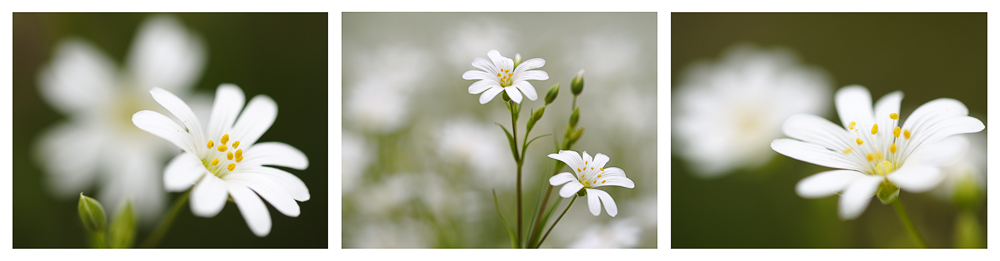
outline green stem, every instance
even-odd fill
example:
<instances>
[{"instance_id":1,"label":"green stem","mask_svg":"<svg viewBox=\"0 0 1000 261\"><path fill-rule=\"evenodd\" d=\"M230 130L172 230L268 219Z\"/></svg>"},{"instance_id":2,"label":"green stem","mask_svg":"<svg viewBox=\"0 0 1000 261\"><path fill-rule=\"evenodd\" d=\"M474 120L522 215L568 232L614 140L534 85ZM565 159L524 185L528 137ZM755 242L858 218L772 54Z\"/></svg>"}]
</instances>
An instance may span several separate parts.
<instances>
[{"instance_id":1,"label":"green stem","mask_svg":"<svg viewBox=\"0 0 1000 261\"><path fill-rule=\"evenodd\" d=\"M537 215L535 218L535 223L533 229L529 235L529 246L537 247L538 245L537 240L539 239L542 228L543 219L543 215L546 211L545 210L551 194L553 186L549 185L545 187L546 189L540 205L537 210ZM555 169L552 175L553 176L559 173L561 167L561 162L556 161L555 165Z\"/></svg>"},{"instance_id":2,"label":"green stem","mask_svg":"<svg viewBox=\"0 0 1000 261\"><path fill-rule=\"evenodd\" d=\"M920 235L914 226L899 199L898 198L894 201L893 205L899 217L902 224L909 234L911 238L914 242L919 248L926 248L925 242Z\"/></svg>"},{"instance_id":3,"label":"green stem","mask_svg":"<svg viewBox=\"0 0 1000 261\"><path fill-rule=\"evenodd\" d=\"M157 226L153 233L144 241L141 247L146 248L151 248L157 246L159 242L166 233L178 213L183 206L189 198L191 192L189 190L179 199L175 203L171 208L171 210Z\"/></svg>"},{"instance_id":4,"label":"green stem","mask_svg":"<svg viewBox=\"0 0 1000 261\"><path fill-rule=\"evenodd\" d=\"M577 196L573 194L573 198L564 210L560 215L549 228L545 234L538 243L535 247L538 248L544 241L545 240L552 230L561 219L568 211L568 209L572 206Z\"/></svg>"},{"instance_id":5,"label":"green stem","mask_svg":"<svg viewBox=\"0 0 1000 261\"><path fill-rule=\"evenodd\" d=\"M521 184L522 174L522 166L523 166L518 148L514 146L515 161L517 165L516 188L517 215L516 219L517 225L517 234L518 242L524 242L523 241L523 229L522 206L522 188ZM515 145L517 139L516 116L513 109L511 110L512 120L512 134ZM511 102L511 108L518 105L517 103ZM520 243L517 246L523 248Z\"/></svg>"},{"instance_id":6,"label":"green stem","mask_svg":"<svg viewBox=\"0 0 1000 261\"><path fill-rule=\"evenodd\" d=\"M106 240L106 232L104 231L99 231L101 232L94 233L96 244L96 248L109 248L108 244Z\"/></svg>"}]
</instances>

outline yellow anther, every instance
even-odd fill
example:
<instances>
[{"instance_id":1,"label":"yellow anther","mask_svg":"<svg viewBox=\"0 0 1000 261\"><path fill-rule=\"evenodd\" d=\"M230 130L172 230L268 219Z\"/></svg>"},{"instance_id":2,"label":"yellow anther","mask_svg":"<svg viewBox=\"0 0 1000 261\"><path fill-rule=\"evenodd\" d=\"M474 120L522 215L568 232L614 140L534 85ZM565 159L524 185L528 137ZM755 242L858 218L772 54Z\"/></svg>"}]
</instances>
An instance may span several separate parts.
<instances>
[{"instance_id":1,"label":"yellow anther","mask_svg":"<svg viewBox=\"0 0 1000 261\"><path fill-rule=\"evenodd\" d=\"M895 153L897 151L897 147L895 143L893 143L890 147L890 151L891 153Z\"/></svg>"},{"instance_id":2,"label":"yellow anther","mask_svg":"<svg viewBox=\"0 0 1000 261\"><path fill-rule=\"evenodd\" d=\"M224 134L220 140L220 141L222 144L223 145L227 144L229 140L229 136L228 134Z\"/></svg>"},{"instance_id":3,"label":"yellow anther","mask_svg":"<svg viewBox=\"0 0 1000 261\"><path fill-rule=\"evenodd\" d=\"M598 173L597 178L599 178L603 175L599 174Z\"/></svg>"},{"instance_id":4,"label":"yellow anther","mask_svg":"<svg viewBox=\"0 0 1000 261\"><path fill-rule=\"evenodd\" d=\"M852 121L851 123L850 121L849 128L849 129L853 130L855 128L856 124L856 123Z\"/></svg>"},{"instance_id":5,"label":"yellow anther","mask_svg":"<svg viewBox=\"0 0 1000 261\"><path fill-rule=\"evenodd\" d=\"M607 181L605 180L604 180L600 183L603 184Z\"/></svg>"},{"instance_id":6,"label":"yellow anther","mask_svg":"<svg viewBox=\"0 0 1000 261\"><path fill-rule=\"evenodd\" d=\"M878 125L876 124L874 124L871 131L871 134L875 135L878 131Z\"/></svg>"},{"instance_id":7,"label":"yellow anther","mask_svg":"<svg viewBox=\"0 0 1000 261\"><path fill-rule=\"evenodd\" d=\"M241 156L237 156L236 158L236 162L238 163L242 161L243 159L243 157Z\"/></svg>"},{"instance_id":8,"label":"yellow anther","mask_svg":"<svg viewBox=\"0 0 1000 261\"><path fill-rule=\"evenodd\" d=\"M585 176L585 174L581 174L581 176L579 177L584 178Z\"/></svg>"},{"instance_id":9,"label":"yellow anther","mask_svg":"<svg viewBox=\"0 0 1000 261\"><path fill-rule=\"evenodd\" d=\"M600 169L603 173L604 169L604 168L600 168Z\"/></svg>"},{"instance_id":10,"label":"yellow anther","mask_svg":"<svg viewBox=\"0 0 1000 261\"><path fill-rule=\"evenodd\" d=\"M218 149L219 152L223 152L227 150L228 150L227 146L223 145L219 145L217 149Z\"/></svg>"},{"instance_id":11,"label":"yellow anther","mask_svg":"<svg viewBox=\"0 0 1000 261\"><path fill-rule=\"evenodd\" d=\"M235 150L236 147L237 149L240 143L240 141L234 141L232 145L232 146Z\"/></svg>"},{"instance_id":12,"label":"yellow anther","mask_svg":"<svg viewBox=\"0 0 1000 261\"><path fill-rule=\"evenodd\" d=\"M235 156L238 158L243 158L242 154L242 149L238 149L237 151L236 149Z\"/></svg>"},{"instance_id":13,"label":"yellow anther","mask_svg":"<svg viewBox=\"0 0 1000 261\"><path fill-rule=\"evenodd\" d=\"M880 160L884 160L884 157L882 152L878 151L877 150L876 154L875 154L879 161Z\"/></svg>"},{"instance_id":14,"label":"yellow anther","mask_svg":"<svg viewBox=\"0 0 1000 261\"><path fill-rule=\"evenodd\" d=\"M858 145L862 145L863 143L863 139L862 141L859 137L858 139L857 137L856 142Z\"/></svg>"},{"instance_id":15,"label":"yellow anther","mask_svg":"<svg viewBox=\"0 0 1000 261\"><path fill-rule=\"evenodd\" d=\"M512 78L513 73L508 73L508 77L511 77Z\"/></svg>"},{"instance_id":16,"label":"yellow anther","mask_svg":"<svg viewBox=\"0 0 1000 261\"><path fill-rule=\"evenodd\" d=\"M906 139L910 139L911 135L911 132L908 130L904 130L903 132Z\"/></svg>"},{"instance_id":17,"label":"yellow anther","mask_svg":"<svg viewBox=\"0 0 1000 261\"><path fill-rule=\"evenodd\" d=\"M850 148L850 147L846 149L842 152L845 154L847 154L853 151L853 148Z\"/></svg>"},{"instance_id":18,"label":"yellow anther","mask_svg":"<svg viewBox=\"0 0 1000 261\"><path fill-rule=\"evenodd\" d=\"M594 170L594 167L591 167L591 170Z\"/></svg>"},{"instance_id":19,"label":"yellow anther","mask_svg":"<svg viewBox=\"0 0 1000 261\"><path fill-rule=\"evenodd\" d=\"M901 131L900 126L899 128L898 126L894 128L893 133L894 137L898 138L900 134L900 129Z\"/></svg>"},{"instance_id":20,"label":"yellow anther","mask_svg":"<svg viewBox=\"0 0 1000 261\"><path fill-rule=\"evenodd\" d=\"M212 160L211 165L216 166L214 165L218 165L219 161L218 158L216 158Z\"/></svg>"},{"instance_id":21,"label":"yellow anther","mask_svg":"<svg viewBox=\"0 0 1000 261\"><path fill-rule=\"evenodd\" d=\"M233 171L236 165L235 163L230 163L227 167L227 168L229 171Z\"/></svg>"},{"instance_id":22,"label":"yellow anther","mask_svg":"<svg viewBox=\"0 0 1000 261\"><path fill-rule=\"evenodd\" d=\"M585 165L588 164L589 161L585 161Z\"/></svg>"},{"instance_id":23,"label":"yellow anther","mask_svg":"<svg viewBox=\"0 0 1000 261\"><path fill-rule=\"evenodd\" d=\"M227 159L229 160L233 160L234 156L232 152L227 152Z\"/></svg>"},{"instance_id":24,"label":"yellow anther","mask_svg":"<svg viewBox=\"0 0 1000 261\"><path fill-rule=\"evenodd\" d=\"M867 155L867 160L870 161L874 160L874 158L872 154L870 153L868 154Z\"/></svg>"},{"instance_id":25,"label":"yellow anther","mask_svg":"<svg viewBox=\"0 0 1000 261\"><path fill-rule=\"evenodd\" d=\"M899 115L896 113L892 113L889 115L891 119L896 120L898 119Z\"/></svg>"},{"instance_id":26,"label":"yellow anther","mask_svg":"<svg viewBox=\"0 0 1000 261\"><path fill-rule=\"evenodd\" d=\"M578 172L582 172L582 171L579 167L578 170L577 168Z\"/></svg>"},{"instance_id":27,"label":"yellow anther","mask_svg":"<svg viewBox=\"0 0 1000 261\"><path fill-rule=\"evenodd\" d=\"M501 77L501 73L498 72L497 75L497 77Z\"/></svg>"},{"instance_id":28,"label":"yellow anther","mask_svg":"<svg viewBox=\"0 0 1000 261\"><path fill-rule=\"evenodd\" d=\"M214 147L214 142L215 141L209 140L207 144L207 148L211 149L212 148Z\"/></svg>"}]
</instances>

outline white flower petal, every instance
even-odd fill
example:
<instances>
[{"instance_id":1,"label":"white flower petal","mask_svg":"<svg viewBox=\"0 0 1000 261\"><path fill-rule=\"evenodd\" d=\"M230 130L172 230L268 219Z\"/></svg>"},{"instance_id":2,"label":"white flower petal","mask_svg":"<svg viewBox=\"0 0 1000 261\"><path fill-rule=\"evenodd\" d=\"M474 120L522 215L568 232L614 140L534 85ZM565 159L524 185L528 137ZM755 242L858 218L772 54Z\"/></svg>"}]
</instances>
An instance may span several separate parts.
<instances>
[{"instance_id":1,"label":"white flower petal","mask_svg":"<svg viewBox=\"0 0 1000 261\"><path fill-rule=\"evenodd\" d=\"M496 85L486 90L481 96L479 100L480 104L485 104L490 101L498 94L505 89L503 89L503 88L498 85Z\"/></svg>"},{"instance_id":2,"label":"white flower petal","mask_svg":"<svg viewBox=\"0 0 1000 261\"><path fill-rule=\"evenodd\" d=\"M593 161L593 159L591 155L589 155L585 150L582 154L582 158L584 161L584 165L586 166L590 166L590 165Z\"/></svg>"},{"instance_id":3,"label":"white flower petal","mask_svg":"<svg viewBox=\"0 0 1000 261\"><path fill-rule=\"evenodd\" d=\"M504 88L504 89L510 98L510 99L516 103L520 103L522 99L522 95L521 94L515 87L511 86L507 87Z\"/></svg>"},{"instance_id":4,"label":"white flower petal","mask_svg":"<svg viewBox=\"0 0 1000 261\"><path fill-rule=\"evenodd\" d=\"M496 68L500 69L513 70L513 61L509 58L503 56L496 50L490 50L487 55L490 57Z\"/></svg>"},{"instance_id":5,"label":"white flower petal","mask_svg":"<svg viewBox=\"0 0 1000 261\"><path fill-rule=\"evenodd\" d=\"M278 169L269 167L249 166L239 172L240 175L250 175L256 177L250 177L255 179L259 177L268 180L276 185L290 195L294 199L301 202L310 200L310 195L308 189L302 181L297 177L285 171Z\"/></svg>"},{"instance_id":6,"label":"white flower petal","mask_svg":"<svg viewBox=\"0 0 1000 261\"><path fill-rule=\"evenodd\" d=\"M258 237L264 237L268 235L271 229L271 219L268 211L266 207L259 197L255 193L245 186L237 184L226 184L234 202L237 206L251 231Z\"/></svg>"},{"instance_id":7,"label":"white flower petal","mask_svg":"<svg viewBox=\"0 0 1000 261\"><path fill-rule=\"evenodd\" d=\"M49 105L65 113L72 114L79 110L86 110L104 102L113 97L115 83L116 71L114 63L102 53L87 43L77 39L71 39L59 43L53 56L52 63L41 69L38 80L41 97L47 101Z\"/></svg>"},{"instance_id":8,"label":"white flower petal","mask_svg":"<svg viewBox=\"0 0 1000 261\"><path fill-rule=\"evenodd\" d=\"M172 93L166 90L155 87L149 91L155 101L166 109L187 127L189 135L194 144L198 144L207 143L207 139L204 138L202 131L204 130L200 124L200 122L191 109L185 102ZM133 121L135 118L133 115Z\"/></svg>"},{"instance_id":9,"label":"white flower petal","mask_svg":"<svg viewBox=\"0 0 1000 261\"><path fill-rule=\"evenodd\" d=\"M800 197L807 198L819 198L833 195L843 190L856 179L865 177L865 174L851 170L833 170L818 173L805 178L798 182L796 186L796 192Z\"/></svg>"},{"instance_id":10,"label":"white flower petal","mask_svg":"<svg viewBox=\"0 0 1000 261\"><path fill-rule=\"evenodd\" d=\"M946 166L960 160L967 152L969 147L969 140L963 135L955 135L933 143L922 145L906 158L906 162L910 163L934 165L939 166Z\"/></svg>"},{"instance_id":11,"label":"white flower petal","mask_svg":"<svg viewBox=\"0 0 1000 261\"><path fill-rule=\"evenodd\" d=\"M257 177L244 175L232 174L225 177L226 182L229 183L240 184L250 188L273 206L277 210L284 215L292 217L297 217L300 213L300 209L297 203L290 195L286 193L279 187L273 184L268 180Z\"/></svg>"},{"instance_id":12,"label":"white flower petal","mask_svg":"<svg viewBox=\"0 0 1000 261\"><path fill-rule=\"evenodd\" d=\"M474 83L470 85L469 89L469 93L472 94L478 94L487 90L491 88L501 88L499 84L495 80L491 80L487 79L485 80L481 80Z\"/></svg>"},{"instance_id":13,"label":"white flower petal","mask_svg":"<svg viewBox=\"0 0 1000 261\"><path fill-rule=\"evenodd\" d=\"M906 141L905 149L903 155L908 156L920 147L938 142L948 137L959 134L973 133L981 131L985 128L984 124L979 120L975 118L967 116L960 116L937 121L928 121L926 126L917 126L917 129L911 130L911 139Z\"/></svg>"},{"instance_id":14,"label":"white flower petal","mask_svg":"<svg viewBox=\"0 0 1000 261\"><path fill-rule=\"evenodd\" d=\"M561 197L566 198L568 198L575 195L579 190L583 188L582 184L578 182L569 182L561 188L559 193Z\"/></svg>"},{"instance_id":15,"label":"white flower petal","mask_svg":"<svg viewBox=\"0 0 1000 261\"><path fill-rule=\"evenodd\" d=\"M626 177L622 176L612 176L603 176L595 181L593 187L610 186L618 186L628 188L634 188L635 184L632 180Z\"/></svg>"},{"instance_id":16,"label":"white flower petal","mask_svg":"<svg viewBox=\"0 0 1000 261\"><path fill-rule=\"evenodd\" d=\"M258 165L270 165L286 167L302 170L307 168L309 164L307 157L299 150L287 144L279 142L265 142L252 145L244 154L245 160L242 162Z\"/></svg>"},{"instance_id":17,"label":"white flower petal","mask_svg":"<svg viewBox=\"0 0 1000 261\"><path fill-rule=\"evenodd\" d=\"M206 58L204 45L198 37L188 32L178 21L167 16L154 16L143 23L133 42L133 46L128 55L128 66L130 70L136 77L141 88L158 87L177 92L186 92L198 78L203 71Z\"/></svg>"},{"instance_id":18,"label":"white flower petal","mask_svg":"<svg viewBox=\"0 0 1000 261\"><path fill-rule=\"evenodd\" d=\"M518 73L514 75L514 81L540 80L549 80L549 75L544 71L539 71L529 71Z\"/></svg>"},{"instance_id":19,"label":"white flower petal","mask_svg":"<svg viewBox=\"0 0 1000 261\"><path fill-rule=\"evenodd\" d=\"M226 185L224 181L213 175L204 175L200 182L194 186L191 192L190 199L191 210L194 215L201 217L213 217L221 211L225 205L228 193Z\"/></svg>"},{"instance_id":20,"label":"white flower petal","mask_svg":"<svg viewBox=\"0 0 1000 261\"><path fill-rule=\"evenodd\" d=\"M855 137L851 136L845 129L819 116L808 114L797 114L788 118L782 126L783 132L790 137L810 143L819 145L832 150L841 151L854 147Z\"/></svg>"},{"instance_id":21,"label":"white flower petal","mask_svg":"<svg viewBox=\"0 0 1000 261\"><path fill-rule=\"evenodd\" d=\"M835 152L818 145L790 139L776 139L771 144L771 148L775 151L781 154L795 159L822 166L833 168L856 170L863 169L855 163L847 159L842 152Z\"/></svg>"},{"instance_id":22,"label":"white flower petal","mask_svg":"<svg viewBox=\"0 0 1000 261\"><path fill-rule=\"evenodd\" d=\"M572 174L568 172L563 172L553 176L549 179L550 185L555 186L561 185L576 180L576 177Z\"/></svg>"},{"instance_id":23,"label":"white flower petal","mask_svg":"<svg viewBox=\"0 0 1000 261\"><path fill-rule=\"evenodd\" d=\"M201 160L195 154L184 152L175 157L167 164L163 174L164 186L167 192L178 192L185 191L197 182L199 178L207 174L211 175L205 168Z\"/></svg>"},{"instance_id":24,"label":"white flower petal","mask_svg":"<svg viewBox=\"0 0 1000 261\"><path fill-rule=\"evenodd\" d=\"M540 68L544 66L546 61L541 58L533 58L521 62L515 70L515 74L520 74L524 72L531 72L528 70L536 69ZM541 80L545 80L548 78L546 74L545 79L539 79ZM545 71L537 71L543 73Z\"/></svg>"},{"instance_id":25,"label":"white flower petal","mask_svg":"<svg viewBox=\"0 0 1000 261\"><path fill-rule=\"evenodd\" d=\"M209 128L207 131L208 138L218 140L232 127L244 105L245 99L245 95L239 87L233 84L221 84L217 89L216 94L211 111L211 116L209 122Z\"/></svg>"},{"instance_id":26,"label":"white flower petal","mask_svg":"<svg viewBox=\"0 0 1000 261\"><path fill-rule=\"evenodd\" d=\"M490 74L490 73L477 70L470 70L462 74L463 79L468 80L489 80L498 81L498 78L494 75L496 74Z\"/></svg>"},{"instance_id":27,"label":"white flower petal","mask_svg":"<svg viewBox=\"0 0 1000 261\"><path fill-rule=\"evenodd\" d=\"M233 127L233 131L234 135L231 135L231 140L238 141L247 146L252 146L272 125L277 115L277 105L271 98L265 95L257 95L249 102L245 109L240 115Z\"/></svg>"},{"instance_id":28,"label":"white flower petal","mask_svg":"<svg viewBox=\"0 0 1000 261\"><path fill-rule=\"evenodd\" d=\"M135 113L132 118L133 124L140 129L166 140L184 151L193 153L198 151L195 146L197 146L191 138L187 131L172 120L157 112L147 110L143 110Z\"/></svg>"},{"instance_id":29,"label":"white flower petal","mask_svg":"<svg viewBox=\"0 0 1000 261\"><path fill-rule=\"evenodd\" d=\"M610 159L607 155L601 153L597 153L593 159L593 163L594 162L592 166L599 169L604 167L606 164Z\"/></svg>"},{"instance_id":30,"label":"white flower petal","mask_svg":"<svg viewBox=\"0 0 1000 261\"><path fill-rule=\"evenodd\" d=\"M600 212L600 206L599 199L596 193L592 193L593 189L587 189L587 193L588 207L591 213L595 216L599 216Z\"/></svg>"},{"instance_id":31,"label":"white flower petal","mask_svg":"<svg viewBox=\"0 0 1000 261\"><path fill-rule=\"evenodd\" d=\"M886 178L891 182L900 188L909 192L918 193L925 192L935 187L942 181L944 177L938 168L930 165L910 163L908 163L900 168L889 174Z\"/></svg>"},{"instance_id":32,"label":"white flower petal","mask_svg":"<svg viewBox=\"0 0 1000 261\"><path fill-rule=\"evenodd\" d=\"M603 175L611 177L612 176L622 177L626 177L626 176L625 172L621 169L616 167L608 167L610 168L606 168Z\"/></svg>"},{"instance_id":33,"label":"white flower petal","mask_svg":"<svg viewBox=\"0 0 1000 261\"><path fill-rule=\"evenodd\" d=\"M928 102L915 109L902 126L903 129L918 130L942 120L962 116L967 116L968 112L967 107L961 102L957 100L948 98L940 98Z\"/></svg>"},{"instance_id":34,"label":"white flower petal","mask_svg":"<svg viewBox=\"0 0 1000 261\"><path fill-rule=\"evenodd\" d=\"M880 183L884 181L884 178L877 176L866 176L868 175L856 179L847 186L840 198L839 215L841 219L848 220L855 219L862 213L863 213L878 187Z\"/></svg>"},{"instance_id":35,"label":"white flower petal","mask_svg":"<svg viewBox=\"0 0 1000 261\"><path fill-rule=\"evenodd\" d=\"M535 88L529 82L525 81L519 81L514 83L514 86L522 92L529 100L533 100L533 101L537 99L537 94Z\"/></svg>"},{"instance_id":36,"label":"white flower petal","mask_svg":"<svg viewBox=\"0 0 1000 261\"><path fill-rule=\"evenodd\" d=\"M68 198L78 194L92 185L96 177L101 155L106 141L98 127L92 124L67 122L59 124L45 131L39 136L38 141L34 150L36 162L46 171L48 184L51 192L59 198Z\"/></svg>"},{"instance_id":37,"label":"white flower petal","mask_svg":"<svg viewBox=\"0 0 1000 261\"><path fill-rule=\"evenodd\" d=\"M849 129L849 124L853 121L860 126L871 126L874 122L873 116L871 96L869 92L865 87L858 85L851 85L842 88L836 92L835 98L836 108L839 116L845 129Z\"/></svg>"},{"instance_id":38,"label":"white flower petal","mask_svg":"<svg viewBox=\"0 0 1000 261\"><path fill-rule=\"evenodd\" d=\"M593 189L587 189L588 195L596 195L601 201L604 205L606 211L611 217L615 217L618 213L616 204L612 197L606 192L601 190ZM591 209L591 210L593 214L593 209ZM599 209L598 212L599 215Z\"/></svg>"},{"instance_id":39,"label":"white flower petal","mask_svg":"<svg viewBox=\"0 0 1000 261\"><path fill-rule=\"evenodd\" d=\"M578 168L582 168L584 165L583 160L577 152L568 150L562 150L557 154L549 154L548 157L561 161L572 169Z\"/></svg>"},{"instance_id":40,"label":"white flower petal","mask_svg":"<svg viewBox=\"0 0 1000 261\"><path fill-rule=\"evenodd\" d=\"M900 91L895 91L885 95L876 102L874 106L874 115L876 122L891 133L891 129L893 120L888 116L892 113L900 113L900 104L904 94Z\"/></svg>"},{"instance_id":41,"label":"white flower petal","mask_svg":"<svg viewBox=\"0 0 1000 261\"><path fill-rule=\"evenodd\" d=\"M480 57L475 57L472 63L473 66L482 70L487 73L492 74L490 75L495 75L500 72L498 70L493 63L485 59Z\"/></svg>"}]
</instances>

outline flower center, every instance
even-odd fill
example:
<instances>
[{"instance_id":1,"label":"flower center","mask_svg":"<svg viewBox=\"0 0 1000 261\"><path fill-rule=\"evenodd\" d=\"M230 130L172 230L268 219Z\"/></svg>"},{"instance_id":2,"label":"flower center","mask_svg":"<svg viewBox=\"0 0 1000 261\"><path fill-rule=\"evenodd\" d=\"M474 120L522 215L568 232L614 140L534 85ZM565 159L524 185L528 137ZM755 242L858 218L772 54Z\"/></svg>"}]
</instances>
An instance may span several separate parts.
<instances>
[{"instance_id":1,"label":"flower center","mask_svg":"<svg viewBox=\"0 0 1000 261\"><path fill-rule=\"evenodd\" d=\"M509 71L511 70L505 69L500 69L500 72L497 72L496 76L498 77L499 83L500 83L502 87L507 87L512 85L512 79L513 73Z\"/></svg>"},{"instance_id":2,"label":"flower center","mask_svg":"<svg viewBox=\"0 0 1000 261\"><path fill-rule=\"evenodd\" d=\"M220 141L217 147L214 140L209 140L206 146L210 150L209 157L202 159L204 166L216 176L221 178L223 176L234 170L239 162L243 161L243 153L242 149L239 149L240 141L233 141L230 149L229 144L229 134L224 134L219 140Z\"/></svg>"},{"instance_id":3,"label":"flower center","mask_svg":"<svg viewBox=\"0 0 1000 261\"><path fill-rule=\"evenodd\" d=\"M576 169L578 177L579 182L584 185L584 188L590 188L598 183L603 184L607 180L603 180L599 182L596 180L603 176L604 172L604 168L600 168L598 169L589 165L589 161L585 161L585 165L581 168Z\"/></svg>"},{"instance_id":4,"label":"flower center","mask_svg":"<svg viewBox=\"0 0 1000 261\"><path fill-rule=\"evenodd\" d=\"M856 139L852 142L848 142L849 147L841 151L857 162L862 162L867 168L863 171L867 174L884 176L891 173L902 165L905 159L900 153L900 147L905 145L912 135L910 130L902 130L898 125L898 113L892 113L888 115L892 121L893 127L891 136L884 131L880 133L878 124L873 124L870 128L870 133L867 126L859 126L853 121L848 124L848 128L855 133ZM900 134L904 135L900 139Z\"/></svg>"}]
</instances>

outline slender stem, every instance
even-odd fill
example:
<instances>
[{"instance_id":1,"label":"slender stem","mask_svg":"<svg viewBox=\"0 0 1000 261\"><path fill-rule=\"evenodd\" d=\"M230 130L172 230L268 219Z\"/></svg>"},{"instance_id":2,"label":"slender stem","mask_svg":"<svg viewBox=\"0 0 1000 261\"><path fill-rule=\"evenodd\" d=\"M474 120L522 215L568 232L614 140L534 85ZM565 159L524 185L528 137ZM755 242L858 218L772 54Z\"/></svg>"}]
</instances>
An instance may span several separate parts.
<instances>
[{"instance_id":1,"label":"slender stem","mask_svg":"<svg viewBox=\"0 0 1000 261\"><path fill-rule=\"evenodd\" d=\"M537 211L537 215L535 219L535 223L533 227L533 231L529 235L529 245L536 247L541 244L536 244L535 240L539 238L542 229L542 221L545 210L550 197L553 186L550 185L545 187L547 187L541 202L540 206ZM561 166L561 162L556 161L554 170L552 176L553 176L559 173Z\"/></svg>"},{"instance_id":2,"label":"slender stem","mask_svg":"<svg viewBox=\"0 0 1000 261\"><path fill-rule=\"evenodd\" d=\"M189 189L180 199L179 198L171 208L171 210L157 226L153 233L144 241L141 247L146 248L151 248L157 246L159 242L166 233L176 216L180 211L182 207L188 200L191 193Z\"/></svg>"},{"instance_id":3,"label":"slender stem","mask_svg":"<svg viewBox=\"0 0 1000 261\"><path fill-rule=\"evenodd\" d=\"M578 196L574 195L573 198L567 206L566 208L554 222L549 228L545 234L541 239L537 245L534 247L540 247L540 246L544 241L550 233L552 230L561 219L568 211L568 210L572 205L577 197Z\"/></svg>"},{"instance_id":4,"label":"slender stem","mask_svg":"<svg viewBox=\"0 0 1000 261\"><path fill-rule=\"evenodd\" d=\"M97 245L96 248L109 248L109 246L106 240L106 232L104 231L99 231L101 232L94 233L95 239Z\"/></svg>"},{"instance_id":5,"label":"slender stem","mask_svg":"<svg viewBox=\"0 0 1000 261\"><path fill-rule=\"evenodd\" d=\"M518 242L523 242L523 228L522 205L522 188L521 184L522 174L522 166L523 166L517 146L514 146L515 159L517 166L516 186L517 216L517 232ZM512 134L515 145L517 138L516 116L514 113L514 109L511 109L512 123ZM517 103L511 102L511 108L518 105ZM523 247L520 243L517 247Z\"/></svg>"},{"instance_id":6,"label":"slender stem","mask_svg":"<svg viewBox=\"0 0 1000 261\"><path fill-rule=\"evenodd\" d=\"M919 248L925 248L927 247L924 241L914 226L899 199L898 198L894 201L893 205L899 217L901 222L904 227L908 232L911 238L914 242Z\"/></svg>"}]
</instances>

